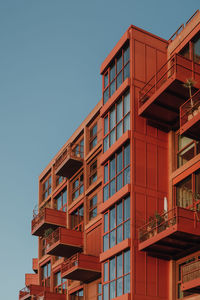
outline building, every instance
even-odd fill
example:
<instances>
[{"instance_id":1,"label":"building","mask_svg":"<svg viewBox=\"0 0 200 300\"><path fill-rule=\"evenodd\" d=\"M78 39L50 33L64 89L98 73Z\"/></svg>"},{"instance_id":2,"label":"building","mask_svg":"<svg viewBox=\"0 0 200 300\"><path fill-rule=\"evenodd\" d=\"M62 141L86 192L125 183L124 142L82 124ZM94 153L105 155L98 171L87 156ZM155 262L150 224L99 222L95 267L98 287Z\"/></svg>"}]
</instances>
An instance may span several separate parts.
<instances>
[{"instance_id":1,"label":"building","mask_svg":"<svg viewBox=\"0 0 200 300\"><path fill-rule=\"evenodd\" d=\"M200 142L200 14L198 10L168 41L131 25L101 65L102 85L102 99L87 117L52 160L39 177L39 197L38 210L32 219L32 234L38 237L38 258L33 259L33 274L25 274L26 288L20 291L18 299L71 300L78 299L153 300L200 299Z\"/></svg>"}]
</instances>

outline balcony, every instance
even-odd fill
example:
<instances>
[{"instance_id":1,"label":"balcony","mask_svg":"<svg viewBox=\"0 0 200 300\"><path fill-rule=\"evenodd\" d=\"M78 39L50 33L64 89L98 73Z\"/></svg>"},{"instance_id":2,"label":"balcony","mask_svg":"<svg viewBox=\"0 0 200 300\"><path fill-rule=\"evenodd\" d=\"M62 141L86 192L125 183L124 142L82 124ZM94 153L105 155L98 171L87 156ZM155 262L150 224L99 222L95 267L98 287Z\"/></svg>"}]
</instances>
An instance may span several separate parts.
<instances>
[{"instance_id":1,"label":"balcony","mask_svg":"<svg viewBox=\"0 0 200 300\"><path fill-rule=\"evenodd\" d=\"M72 146L70 143L61 153L56 160L55 165L55 174L59 176L63 176L68 178L68 179L72 177L81 167L83 164L83 149L80 148L79 145L74 145Z\"/></svg>"},{"instance_id":2,"label":"balcony","mask_svg":"<svg viewBox=\"0 0 200 300\"><path fill-rule=\"evenodd\" d=\"M200 139L200 90L198 90L195 94L180 107L180 134L193 139L198 140Z\"/></svg>"},{"instance_id":3,"label":"balcony","mask_svg":"<svg viewBox=\"0 0 200 300\"><path fill-rule=\"evenodd\" d=\"M31 286L27 286L21 290L20 289L19 296L19 300L31 299L35 300L37 296L38 295L44 291L44 289L48 289L42 286L38 285L29 285Z\"/></svg>"},{"instance_id":4,"label":"balcony","mask_svg":"<svg viewBox=\"0 0 200 300\"><path fill-rule=\"evenodd\" d=\"M188 89L183 86L187 79L191 78L196 82L195 87L192 87L192 94L196 91L200 81L200 65L180 55L176 54L170 58L146 84L140 91L139 96L139 108L138 113L139 115L148 119L152 125L165 130L168 131L172 129L176 130L179 126L179 109L182 104L188 99L189 95Z\"/></svg>"},{"instance_id":5,"label":"balcony","mask_svg":"<svg viewBox=\"0 0 200 300\"><path fill-rule=\"evenodd\" d=\"M193 262L183 265L182 270L181 289L184 292L188 291L186 292L196 293L200 294L200 261L197 261Z\"/></svg>"},{"instance_id":6,"label":"balcony","mask_svg":"<svg viewBox=\"0 0 200 300\"><path fill-rule=\"evenodd\" d=\"M55 255L55 256L70 257L74 254L81 251L83 246L83 233L79 231L63 228L59 227L61 228L58 228L46 238L46 246L47 244L46 254Z\"/></svg>"},{"instance_id":7,"label":"balcony","mask_svg":"<svg viewBox=\"0 0 200 300\"><path fill-rule=\"evenodd\" d=\"M61 270L61 274L62 278L70 279L71 280L77 280L81 281L86 282L86 283L94 280L101 276L101 265L98 257L87 255L80 253L78 253L66 260L62 265Z\"/></svg>"},{"instance_id":8,"label":"balcony","mask_svg":"<svg viewBox=\"0 0 200 300\"><path fill-rule=\"evenodd\" d=\"M39 275L37 274L27 274L26 272L25 277L25 284L26 286L35 285L39 285Z\"/></svg>"},{"instance_id":9,"label":"balcony","mask_svg":"<svg viewBox=\"0 0 200 300\"><path fill-rule=\"evenodd\" d=\"M43 292L34 297L33 300L66 300L66 295L64 294L51 292L49 291L43 291Z\"/></svg>"},{"instance_id":10,"label":"balcony","mask_svg":"<svg viewBox=\"0 0 200 300\"><path fill-rule=\"evenodd\" d=\"M46 230L50 228L53 229L55 229L60 226L63 227L67 226L66 225L66 212L60 211L53 209L47 208L45 208L41 211L40 211L38 215L36 215L32 221L32 235L41 236L44 232Z\"/></svg>"},{"instance_id":11,"label":"balcony","mask_svg":"<svg viewBox=\"0 0 200 300\"><path fill-rule=\"evenodd\" d=\"M147 252L151 256L167 260L173 259L176 260L196 251L200 249L200 213L188 209L177 207L163 214L157 215L156 217L150 219L149 222L139 229L139 250Z\"/></svg>"}]
</instances>

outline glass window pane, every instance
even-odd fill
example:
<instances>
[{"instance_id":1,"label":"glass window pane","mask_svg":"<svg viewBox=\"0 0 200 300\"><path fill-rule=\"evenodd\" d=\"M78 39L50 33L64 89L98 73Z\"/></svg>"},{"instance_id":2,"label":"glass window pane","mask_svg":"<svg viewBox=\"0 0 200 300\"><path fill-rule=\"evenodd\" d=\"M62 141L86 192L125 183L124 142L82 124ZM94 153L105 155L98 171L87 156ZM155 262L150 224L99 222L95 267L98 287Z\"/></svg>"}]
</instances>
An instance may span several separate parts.
<instances>
[{"instance_id":1,"label":"glass window pane","mask_svg":"<svg viewBox=\"0 0 200 300\"><path fill-rule=\"evenodd\" d=\"M103 239L103 251L104 251L108 250L109 246L109 235L108 234L104 236Z\"/></svg>"},{"instance_id":2,"label":"glass window pane","mask_svg":"<svg viewBox=\"0 0 200 300\"><path fill-rule=\"evenodd\" d=\"M104 98L104 104L108 101L109 97L109 88L107 88L104 92L103 100Z\"/></svg>"},{"instance_id":3,"label":"glass window pane","mask_svg":"<svg viewBox=\"0 0 200 300\"><path fill-rule=\"evenodd\" d=\"M129 62L124 68L124 81L125 79L130 77L130 67Z\"/></svg>"},{"instance_id":4,"label":"glass window pane","mask_svg":"<svg viewBox=\"0 0 200 300\"><path fill-rule=\"evenodd\" d=\"M105 153L108 149L109 147L109 135L105 138L104 139L104 143L103 148L105 149L103 149Z\"/></svg>"},{"instance_id":5,"label":"glass window pane","mask_svg":"<svg viewBox=\"0 0 200 300\"><path fill-rule=\"evenodd\" d=\"M117 256L117 277L123 276L122 275L123 269L122 258L122 254L121 254Z\"/></svg>"},{"instance_id":6,"label":"glass window pane","mask_svg":"<svg viewBox=\"0 0 200 300\"><path fill-rule=\"evenodd\" d=\"M127 132L125 131L130 130L130 114L128 114L124 119L124 132Z\"/></svg>"},{"instance_id":7,"label":"glass window pane","mask_svg":"<svg viewBox=\"0 0 200 300\"><path fill-rule=\"evenodd\" d=\"M112 299L116 298L115 295L115 281L111 281L113 282L110 282L110 299Z\"/></svg>"},{"instance_id":8,"label":"glass window pane","mask_svg":"<svg viewBox=\"0 0 200 300\"><path fill-rule=\"evenodd\" d=\"M122 216L123 214L122 202L119 202L117 205L117 225L121 224L123 220Z\"/></svg>"},{"instance_id":9,"label":"glass window pane","mask_svg":"<svg viewBox=\"0 0 200 300\"><path fill-rule=\"evenodd\" d=\"M124 201L124 220L128 220L126 219L130 218L130 197L127 197Z\"/></svg>"},{"instance_id":10,"label":"glass window pane","mask_svg":"<svg viewBox=\"0 0 200 300\"><path fill-rule=\"evenodd\" d=\"M115 75L115 64L112 64L111 68L110 69L110 82L114 79Z\"/></svg>"},{"instance_id":11,"label":"glass window pane","mask_svg":"<svg viewBox=\"0 0 200 300\"><path fill-rule=\"evenodd\" d=\"M114 230L110 232L110 248L111 248L116 245L116 231Z\"/></svg>"},{"instance_id":12,"label":"glass window pane","mask_svg":"<svg viewBox=\"0 0 200 300\"><path fill-rule=\"evenodd\" d=\"M108 200L109 196L109 187L110 186L106 185L103 190L103 201L106 202L104 201Z\"/></svg>"},{"instance_id":13,"label":"glass window pane","mask_svg":"<svg viewBox=\"0 0 200 300\"><path fill-rule=\"evenodd\" d=\"M130 220L129 220L125 222L124 225L124 239L130 238Z\"/></svg>"},{"instance_id":14,"label":"glass window pane","mask_svg":"<svg viewBox=\"0 0 200 300\"><path fill-rule=\"evenodd\" d=\"M103 287L103 300L108 300L109 299L109 295L108 284L105 284Z\"/></svg>"},{"instance_id":15,"label":"glass window pane","mask_svg":"<svg viewBox=\"0 0 200 300\"><path fill-rule=\"evenodd\" d=\"M115 176L116 172L115 165L115 157L113 157L110 161L110 179L111 179Z\"/></svg>"},{"instance_id":16,"label":"glass window pane","mask_svg":"<svg viewBox=\"0 0 200 300\"><path fill-rule=\"evenodd\" d=\"M117 89L121 86L122 82L122 71L118 74L117 79Z\"/></svg>"},{"instance_id":17,"label":"glass window pane","mask_svg":"<svg viewBox=\"0 0 200 300\"><path fill-rule=\"evenodd\" d=\"M194 60L197 64L198 63L200 62L200 38L198 38L194 43Z\"/></svg>"},{"instance_id":18,"label":"glass window pane","mask_svg":"<svg viewBox=\"0 0 200 300\"><path fill-rule=\"evenodd\" d=\"M115 107L113 107L110 113L110 130L112 130L116 123L115 114Z\"/></svg>"},{"instance_id":19,"label":"glass window pane","mask_svg":"<svg viewBox=\"0 0 200 300\"><path fill-rule=\"evenodd\" d=\"M124 105L124 115L126 115L130 110L130 92L128 92L124 97L124 103L123 101Z\"/></svg>"},{"instance_id":20,"label":"glass window pane","mask_svg":"<svg viewBox=\"0 0 200 300\"><path fill-rule=\"evenodd\" d=\"M115 129L113 129L110 133L110 146L112 146L115 142Z\"/></svg>"},{"instance_id":21,"label":"glass window pane","mask_svg":"<svg viewBox=\"0 0 200 300\"><path fill-rule=\"evenodd\" d=\"M103 277L104 282L108 281L108 262L107 262L105 263L104 264L104 279Z\"/></svg>"},{"instance_id":22,"label":"glass window pane","mask_svg":"<svg viewBox=\"0 0 200 300\"><path fill-rule=\"evenodd\" d=\"M67 190L65 190L63 194L63 205L67 203Z\"/></svg>"},{"instance_id":23,"label":"glass window pane","mask_svg":"<svg viewBox=\"0 0 200 300\"><path fill-rule=\"evenodd\" d=\"M130 53L129 48L128 46L125 50L124 48L124 65L129 61Z\"/></svg>"},{"instance_id":24,"label":"glass window pane","mask_svg":"<svg viewBox=\"0 0 200 300\"><path fill-rule=\"evenodd\" d=\"M124 253L124 274L126 274L130 272L130 250L129 250L125 252Z\"/></svg>"},{"instance_id":25,"label":"glass window pane","mask_svg":"<svg viewBox=\"0 0 200 300\"><path fill-rule=\"evenodd\" d=\"M108 165L107 163L104 167L104 182L105 184L108 180Z\"/></svg>"},{"instance_id":26,"label":"glass window pane","mask_svg":"<svg viewBox=\"0 0 200 300\"><path fill-rule=\"evenodd\" d=\"M125 167L130 164L130 144L128 144L124 149L124 167Z\"/></svg>"},{"instance_id":27,"label":"glass window pane","mask_svg":"<svg viewBox=\"0 0 200 300\"><path fill-rule=\"evenodd\" d=\"M113 179L110 183L110 197L115 194L116 190L115 179Z\"/></svg>"},{"instance_id":28,"label":"glass window pane","mask_svg":"<svg viewBox=\"0 0 200 300\"><path fill-rule=\"evenodd\" d=\"M121 224L118 228L117 226L117 244L121 242L123 239L123 227Z\"/></svg>"},{"instance_id":29,"label":"glass window pane","mask_svg":"<svg viewBox=\"0 0 200 300\"><path fill-rule=\"evenodd\" d=\"M122 100L121 98L119 102L118 100L117 107L117 123L121 120L123 115L122 114Z\"/></svg>"},{"instance_id":30,"label":"glass window pane","mask_svg":"<svg viewBox=\"0 0 200 300\"><path fill-rule=\"evenodd\" d=\"M119 72L122 68L122 55L119 55L121 56L117 58L117 73L119 73Z\"/></svg>"},{"instance_id":31,"label":"glass window pane","mask_svg":"<svg viewBox=\"0 0 200 300\"><path fill-rule=\"evenodd\" d=\"M110 211L110 230L111 230L116 227L116 220L115 211L115 207L113 207Z\"/></svg>"},{"instance_id":32,"label":"glass window pane","mask_svg":"<svg viewBox=\"0 0 200 300\"><path fill-rule=\"evenodd\" d=\"M104 76L104 89L108 84L108 71Z\"/></svg>"},{"instance_id":33,"label":"glass window pane","mask_svg":"<svg viewBox=\"0 0 200 300\"><path fill-rule=\"evenodd\" d=\"M108 132L108 117L107 115L104 119L104 134L105 136Z\"/></svg>"},{"instance_id":34,"label":"glass window pane","mask_svg":"<svg viewBox=\"0 0 200 300\"><path fill-rule=\"evenodd\" d=\"M130 184L130 167L129 167L125 169L124 172L124 185L128 184L129 182Z\"/></svg>"},{"instance_id":35,"label":"glass window pane","mask_svg":"<svg viewBox=\"0 0 200 300\"><path fill-rule=\"evenodd\" d=\"M120 173L117 177L117 191L118 191L122 188L123 184L123 173Z\"/></svg>"},{"instance_id":36,"label":"glass window pane","mask_svg":"<svg viewBox=\"0 0 200 300\"><path fill-rule=\"evenodd\" d=\"M120 171L121 173L122 167L123 169L123 164L122 151L121 151L117 153L117 175Z\"/></svg>"},{"instance_id":37,"label":"glass window pane","mask_svg":"<svg viewBox=\"0 0 200 300\"><path fill-rule=\"evenodd\" d=\"M118 279L117 280L117 297L122 295L123 293L123 278L122 277Z\"/></svg>"},{"instance_id":38,"label":"glass window pane","mask_svg":"<svg viewBox=\"0 0 200 300\"><path fill-rule=\"evenodd\" d=\"M124 277L124 294L129 293L130 293L130 274L129 274L125 276Z\"/></svg>"},{"instance_id":39,"label":"glass window pane","mask_svg":"<svg viewBox=\"0 0 200 300\"><path fill-rule=\"evenodd\" d=\"M108 230L108 213L104 214L104 232L107 232Z\"/></svg>"},{"instance_id":40,"label":"glass window pane","mask_svg":"<svg viewBox=\"0 0 200 300\"><path fill-rule=\"evenodd\" d=\"M123 132L123 127L122 120L117 126L117 140L122 136Z\"/></svg>"},{"instance_id":41,"label":"glass window pane","mask_svg":"<svg viewBox=\"0 0 200 300\"><path fill-rule=\"evenodd\" d=\"M115 279L116 275L115 274L115 257L111 259L110 260L110 269L109 267L110 271L110 276L109 280L111 281L111 280Z\"/></svg>"},{"instance_id":42,"label":"glass window pane","mask_svg":"<svg viewBox=\"0 0 200 300\"><path fill-rule=\"evenodd\" d=\"M192 178L193 177L189 176L178 184L177 183L176 190L176 198L177 206L183 207L184 208L189 206L193 204L192 198L193 200L192 189Z\"/></svg>"},{"instance_id":43,"label":"glass window pane","mask_svg":"<svg viewBox=\"0 0 200 300\"><path fill-rule=\"evenodd\" d=\"M110 95L111 97L114 93L116 89L116 80L114 80L110 85Z\"/></svg>"}]
</instances>

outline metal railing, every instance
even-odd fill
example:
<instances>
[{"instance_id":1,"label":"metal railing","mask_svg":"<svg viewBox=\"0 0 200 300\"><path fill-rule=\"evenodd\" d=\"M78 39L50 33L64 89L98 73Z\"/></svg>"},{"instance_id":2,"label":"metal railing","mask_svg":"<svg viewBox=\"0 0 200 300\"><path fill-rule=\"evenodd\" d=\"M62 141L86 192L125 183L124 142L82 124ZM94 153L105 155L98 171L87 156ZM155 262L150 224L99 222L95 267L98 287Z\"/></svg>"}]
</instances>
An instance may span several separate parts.
<instances>
[{"instance_id":1,"label":"metal railing","mask_svg":"<svg viewBox=\"0 0 200 300\"><path fill-rule=\"evenodd\" d=\"M194 261L196 262L191 262L182 266L182 283L184 283L195 279L200 278L200 261Z\"/></svg>"},{"instance_id":2,"label":"metal railing","mask_svg":"<svg viewBox=\"0 0 200 300\"><path fill-rule=\"evenodd\" d=\"M71 144L71 143L67 145L63 150L56 160L55 165L55 169L57 169L67 157L70 157L83 158L84 154L84 149L81 148L80 144ZM78 149L77 147L78 145Z\"/></svg>"},{"instance_id":3,"label":"metal railing","mask_svg":"<svg viewBox=\"0 0 200 300\"><path fill-rule=\"evenodd\" d=\"M79 262L79 255L78 253L74 255L68 259L63 262L61 268L61 274L76 266L78 266Z\"/></svg>"},{"instance_id":4,"label":"metal railing","mask_svg":"<svg viewBox=\"0 0 200 300\"><path fill-rule=\"evenodd\" d=\"M143 242L154 236L159 233L165 230L165 229L174 225L177 223L177 208L173 208L173 209L166 212L160 214L158 213L151 217L150 215L149 220L149 222L139 228L139 242Z\"/></svg>"},{"instance_id":5,"label":"metal railing","mask_svg":"<svg viewBox=\"0 0 200 300\"><path fill-rule=\"evenodd\" d=\"M60 239L60 229L59 227L51 233L49 235L46 239L46 249L47 251L49 247L50 247Z\"/></svg>"},{"instance_id":6,"label":"metal railing","mask_svg":"<svg viewBox=\"0 0 200 300\"><path fill-rule=\"evenodd\" d=\"M32 221L32 230L41 222L44 220L45 216L45 209L44 209L40 210L40 212L36 215L35 215Z\"/></svg>"},{"instance_id":7,"label":"metal railing","mask_svg":"<svg viewBox=\"0 0 200 300\"><path fill-rule=\"evenodd\" d=\"M189 75L188 79L189 78L195 78L195 74L196 74L200 75L200 71L198 73L195 67L195 63L191 60L184 57L178 54L174 54L155 74L144 86L140 91L139 94L139 108L162 86L172 75L176 74L178 69L181 73L184 73ZM188 73L189 70L189 74Z\"/></svg>"},{"instance_id":8,"label":"metal railing","mask_svg":"<svg viewBox=\"0 0 200 300\"><path fill-rule=\"evenodd\" d=\"M184 103L180 108L180 127L181 127L199 113L200 113L200 90L198 90L195 94Z\"/></svg>"},{"instance_id":9,"label":"metal railing","mask_svg":"<svg viewBox=\"0 0 200 300\"><path fill-rule=\"evenodd\" d=\"M190 22L197 14L199 11L198 9L187 21L184 26L184 24L183 24L175 31L169 39L168 41L171 42L176 38L179 34Z\"/></svg>"},{"instance_id":10,"label":"metal railing","mask_svg":"<svg viewBox=\"0 0 200 300\"><path fill-rule=\"evenodd\" d=\"M25 288L24 286L24 288L20 290L19 294L19 298L21 298L29 294L30 292L30 288L26 286Z\"/></svg>"}]
</instances>

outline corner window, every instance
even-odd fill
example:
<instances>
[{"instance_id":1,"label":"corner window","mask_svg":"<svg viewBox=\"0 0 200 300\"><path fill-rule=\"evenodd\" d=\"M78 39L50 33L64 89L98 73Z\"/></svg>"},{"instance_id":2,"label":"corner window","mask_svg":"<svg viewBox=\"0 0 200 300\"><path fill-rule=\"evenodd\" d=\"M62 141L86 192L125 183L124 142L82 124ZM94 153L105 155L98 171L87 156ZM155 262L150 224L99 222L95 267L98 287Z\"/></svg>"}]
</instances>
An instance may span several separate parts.
<instances>
[{"instance_id":1,"label":"corner window","mask_svg":"<svg viewBox=\"0 0 200 300\"><path fill-rule=\"evenodd\" d=\"M103 196L103 200L104 202L118 191L124 186L129 183L130 183L130 144L127 144L121 148L104 166L104 179Z\"/></svg>"},{"instance_id":2,"label":"corner window","mask_svg":"<svg viewBox=\"0 0 200 300\"><path fill-rule=\"evenodd\" d=\"M108 300L113 299L127 293L130 293L130 250L127 250L112 258L105 262L103 266L103 298L104 300Z\"/></svg>"},{"instance_id":3,"label":"corner window","mask_svg":"<svg viewBox=\"0 0 200 300\"><path fill-rule=\"evenodd\" d=\"M130 129L130 95L128 91L127 93L122 96L112 107L111 109L105 117L104 120L104 131L103 148L104 152L108 150L115 142L117 140L128 130Z\"/></svg>"},{"instance_id":4,"label":"corner window","mask_svg":"<svg viewBox=\"0 0 200 300\"><path fill-rule=\"evenodd\" d=\"M130 68L129 63L130 59L129 46L127 43L119 52L110 64L109 68L106 71L103 76L103 99L104 105L108 100L121 85L125 80L126 78L130 77Z\"/></svg>"},{"instance_id":5,"label":"corner window","mask_svg":"<svg viewBox=\"0 0 200 300\"><path fill-rule=\"evenodd\" d=\"M117 203L117 204L104 214L104 225L103 246L103 251L105 251L110 248L114 246L124 240L130 237L130 197L128 197Z\"/></svg>"}]
</instances>

